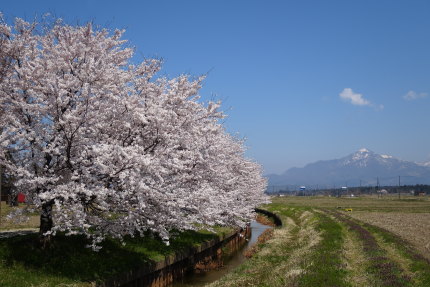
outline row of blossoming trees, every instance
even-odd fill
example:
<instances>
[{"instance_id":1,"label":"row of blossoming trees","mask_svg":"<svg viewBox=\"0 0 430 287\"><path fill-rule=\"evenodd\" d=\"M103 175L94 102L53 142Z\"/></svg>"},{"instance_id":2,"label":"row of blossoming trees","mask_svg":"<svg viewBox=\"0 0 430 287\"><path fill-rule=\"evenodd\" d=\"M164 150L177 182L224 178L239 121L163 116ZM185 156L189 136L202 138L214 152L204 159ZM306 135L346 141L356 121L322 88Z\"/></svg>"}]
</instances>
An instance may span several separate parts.
<instances>
[{"instance_id":1,"label":"row of blossoming trees","mask_svg":"<svg viewBox=\"0 0 430 287\"><path fill-rule=\"evenodd\" d=\"M93 239L93 247L107 236L120 237L129 234L144 234L147 230L156 233L167 242L171 230L194 229L198 224L240 226L250 219L254 207L265 200L263 195L266 185L259 165L244 157L243 142L228 134L220 122L224 116L219 110L219 103L200 103L198 94L203 78L191 79L186 75L171 79L156 76L161 64L159 60L150 59L133 65L133 51L122 38L123 31L109 31L105 29L94 29L90 23L84 26L69 26L58 20L50 25L37 25L17 18L13 27L3 21L0 25L0 128L0 163L9 175L14 175L16 191L25 193L28 203L39 210L41 215L40 231L43 241L60 230L69 234L85 234Z\"/></svg>"}]
</instances>

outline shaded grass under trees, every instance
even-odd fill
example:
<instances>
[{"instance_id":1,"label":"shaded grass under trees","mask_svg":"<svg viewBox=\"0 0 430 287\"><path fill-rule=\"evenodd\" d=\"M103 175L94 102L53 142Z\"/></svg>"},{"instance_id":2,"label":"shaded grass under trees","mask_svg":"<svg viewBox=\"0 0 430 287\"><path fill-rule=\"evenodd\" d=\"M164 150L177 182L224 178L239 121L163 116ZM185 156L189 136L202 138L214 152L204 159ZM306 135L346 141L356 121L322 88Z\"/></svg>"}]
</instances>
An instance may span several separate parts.
<instances>
[{"instance_id":1,"label":"shaded grass under trees","mask_svg":"<svg viewBox=\"0 0 430 287\"><path fill-rule=\"evenodd\" d=\"M92 282L103 281L122 273L144 265L149 266L162 259L179 251L185 250L215 238L232 230L226 228L217 228L217 234L206 231L187 231L179 233L171 242L170 246L165 245L158 237L148 234L144 237L126 237L123 246L119 240L108 239L101 243L103 248L97 253L84 246L91 241L81 235L67 236L60 234L56 236L51 248L41 250L37 245L37 234L0 239L0 286L58 286L62 284L74 284L78 286L90 286Z\"/></svg>"}]
</instances>

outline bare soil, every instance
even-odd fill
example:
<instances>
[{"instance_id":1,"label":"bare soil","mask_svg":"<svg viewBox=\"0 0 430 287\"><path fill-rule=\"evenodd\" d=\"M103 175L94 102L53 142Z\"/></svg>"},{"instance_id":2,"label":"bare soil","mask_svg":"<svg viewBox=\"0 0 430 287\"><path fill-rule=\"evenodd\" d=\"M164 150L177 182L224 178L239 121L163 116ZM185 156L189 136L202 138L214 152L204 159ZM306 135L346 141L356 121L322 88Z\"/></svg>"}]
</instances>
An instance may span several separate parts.
<instances>
[{"instance_id":1,"label":"bare soil","mask_svg":"<svg viewBox=\"0 0 430 287\"><path fill-rule=\"evenodd\" d=\"M430 259L430 213L416 213L394 212L354 212L349 214L352 217L359 220L385 229L399 236L403 239L411 243L422 255L428 259Z\"/></svg>"}]
</instances>

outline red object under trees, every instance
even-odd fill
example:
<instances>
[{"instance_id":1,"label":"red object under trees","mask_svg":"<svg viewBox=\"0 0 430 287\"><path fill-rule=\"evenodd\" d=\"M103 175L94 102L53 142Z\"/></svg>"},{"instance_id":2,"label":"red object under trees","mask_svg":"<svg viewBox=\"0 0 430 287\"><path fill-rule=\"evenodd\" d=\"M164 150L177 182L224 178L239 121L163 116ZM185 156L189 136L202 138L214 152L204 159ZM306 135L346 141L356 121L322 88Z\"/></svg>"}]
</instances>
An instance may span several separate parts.
<instances>
[{"instance_id":1,"label":"red object under trees","mask_svg":"<svg viewBox=\"0 0 430 287\"><path fill-rule=\"evenodd\" d=\"M25 201L25 195L22 193L18 193L17 198L18 203L24 203Z\"/></svg>"}]
</instances>

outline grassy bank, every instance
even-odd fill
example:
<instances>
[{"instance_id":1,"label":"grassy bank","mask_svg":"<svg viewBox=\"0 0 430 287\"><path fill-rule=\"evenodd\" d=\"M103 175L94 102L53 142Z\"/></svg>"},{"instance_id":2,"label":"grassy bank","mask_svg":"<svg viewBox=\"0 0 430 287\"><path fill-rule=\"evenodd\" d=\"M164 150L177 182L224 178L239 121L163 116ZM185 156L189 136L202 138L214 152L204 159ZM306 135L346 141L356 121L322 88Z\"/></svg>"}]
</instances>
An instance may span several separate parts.
<instances>
[{"instance_id":1,"label":"grassy bank","mask_svg":"<svg viewBox=\"0 0 430 287\"><path fill-rule=\"evenodd\" d=\"M282 204L273 203L265 208L277 213L282 219L284 226L274 230L273 238L259 246L260 251L237 269L220 280L208 286L269 286L273 287L278 286L349 286L344 279L345 272L342 268L340 255L336 253L342 242L342 235L338 233L341 228L339 224L326 215L314 212L308 208L290 208Z\"/></svg>"},{"instance_id":2,"label":"grassy bank","mask_svg":"<svg viewBox=\"0 0 430 287\"><path fill-rule=\"evenodd\" d=\"M408 198L400 199L392 197L378 198L374 197L352 198L310 197L282 197L273 199L272 203L264 207L280 216L284 226L275 229L272 239L259 246L257 253L252 258L228 275L208 286L272 286L349 286L353 287L370 286L430 286L430 261L425 257L426 251L418 248L414 234L426 233L430 228L430 222L425 220L430 214L430 201L426 198ZM400 221L399 225L393 224L393 220ZM408 230L407 234L401 230Z\"/></svg>"},{"instance_id":3,"label":"grassy bank","mask_svg":"<svg viewBox=\"0 0 430 287\"><path fill-rule=\"evenodd\" d=\"M0 286L10 287L33 286L93 286L93 282L103 281L123 272L144 265L150 265L157 261L164 259L164 257L200 244L224 233L231 232L231 229L223 228L217 228L217 234L206 231L188 231L180 233L177 237L172 240L170 246L166 246L160 240L149 235L143 238L126 238L124 246L118 241L109 239L103 242L103 247L98 253L84 247L89 242L82 236L66 236L62 235L56 236L52 247L43 251L37 247L35 243L37 238L36 234L0 239Z\"/></svg>"}]
</instances>

